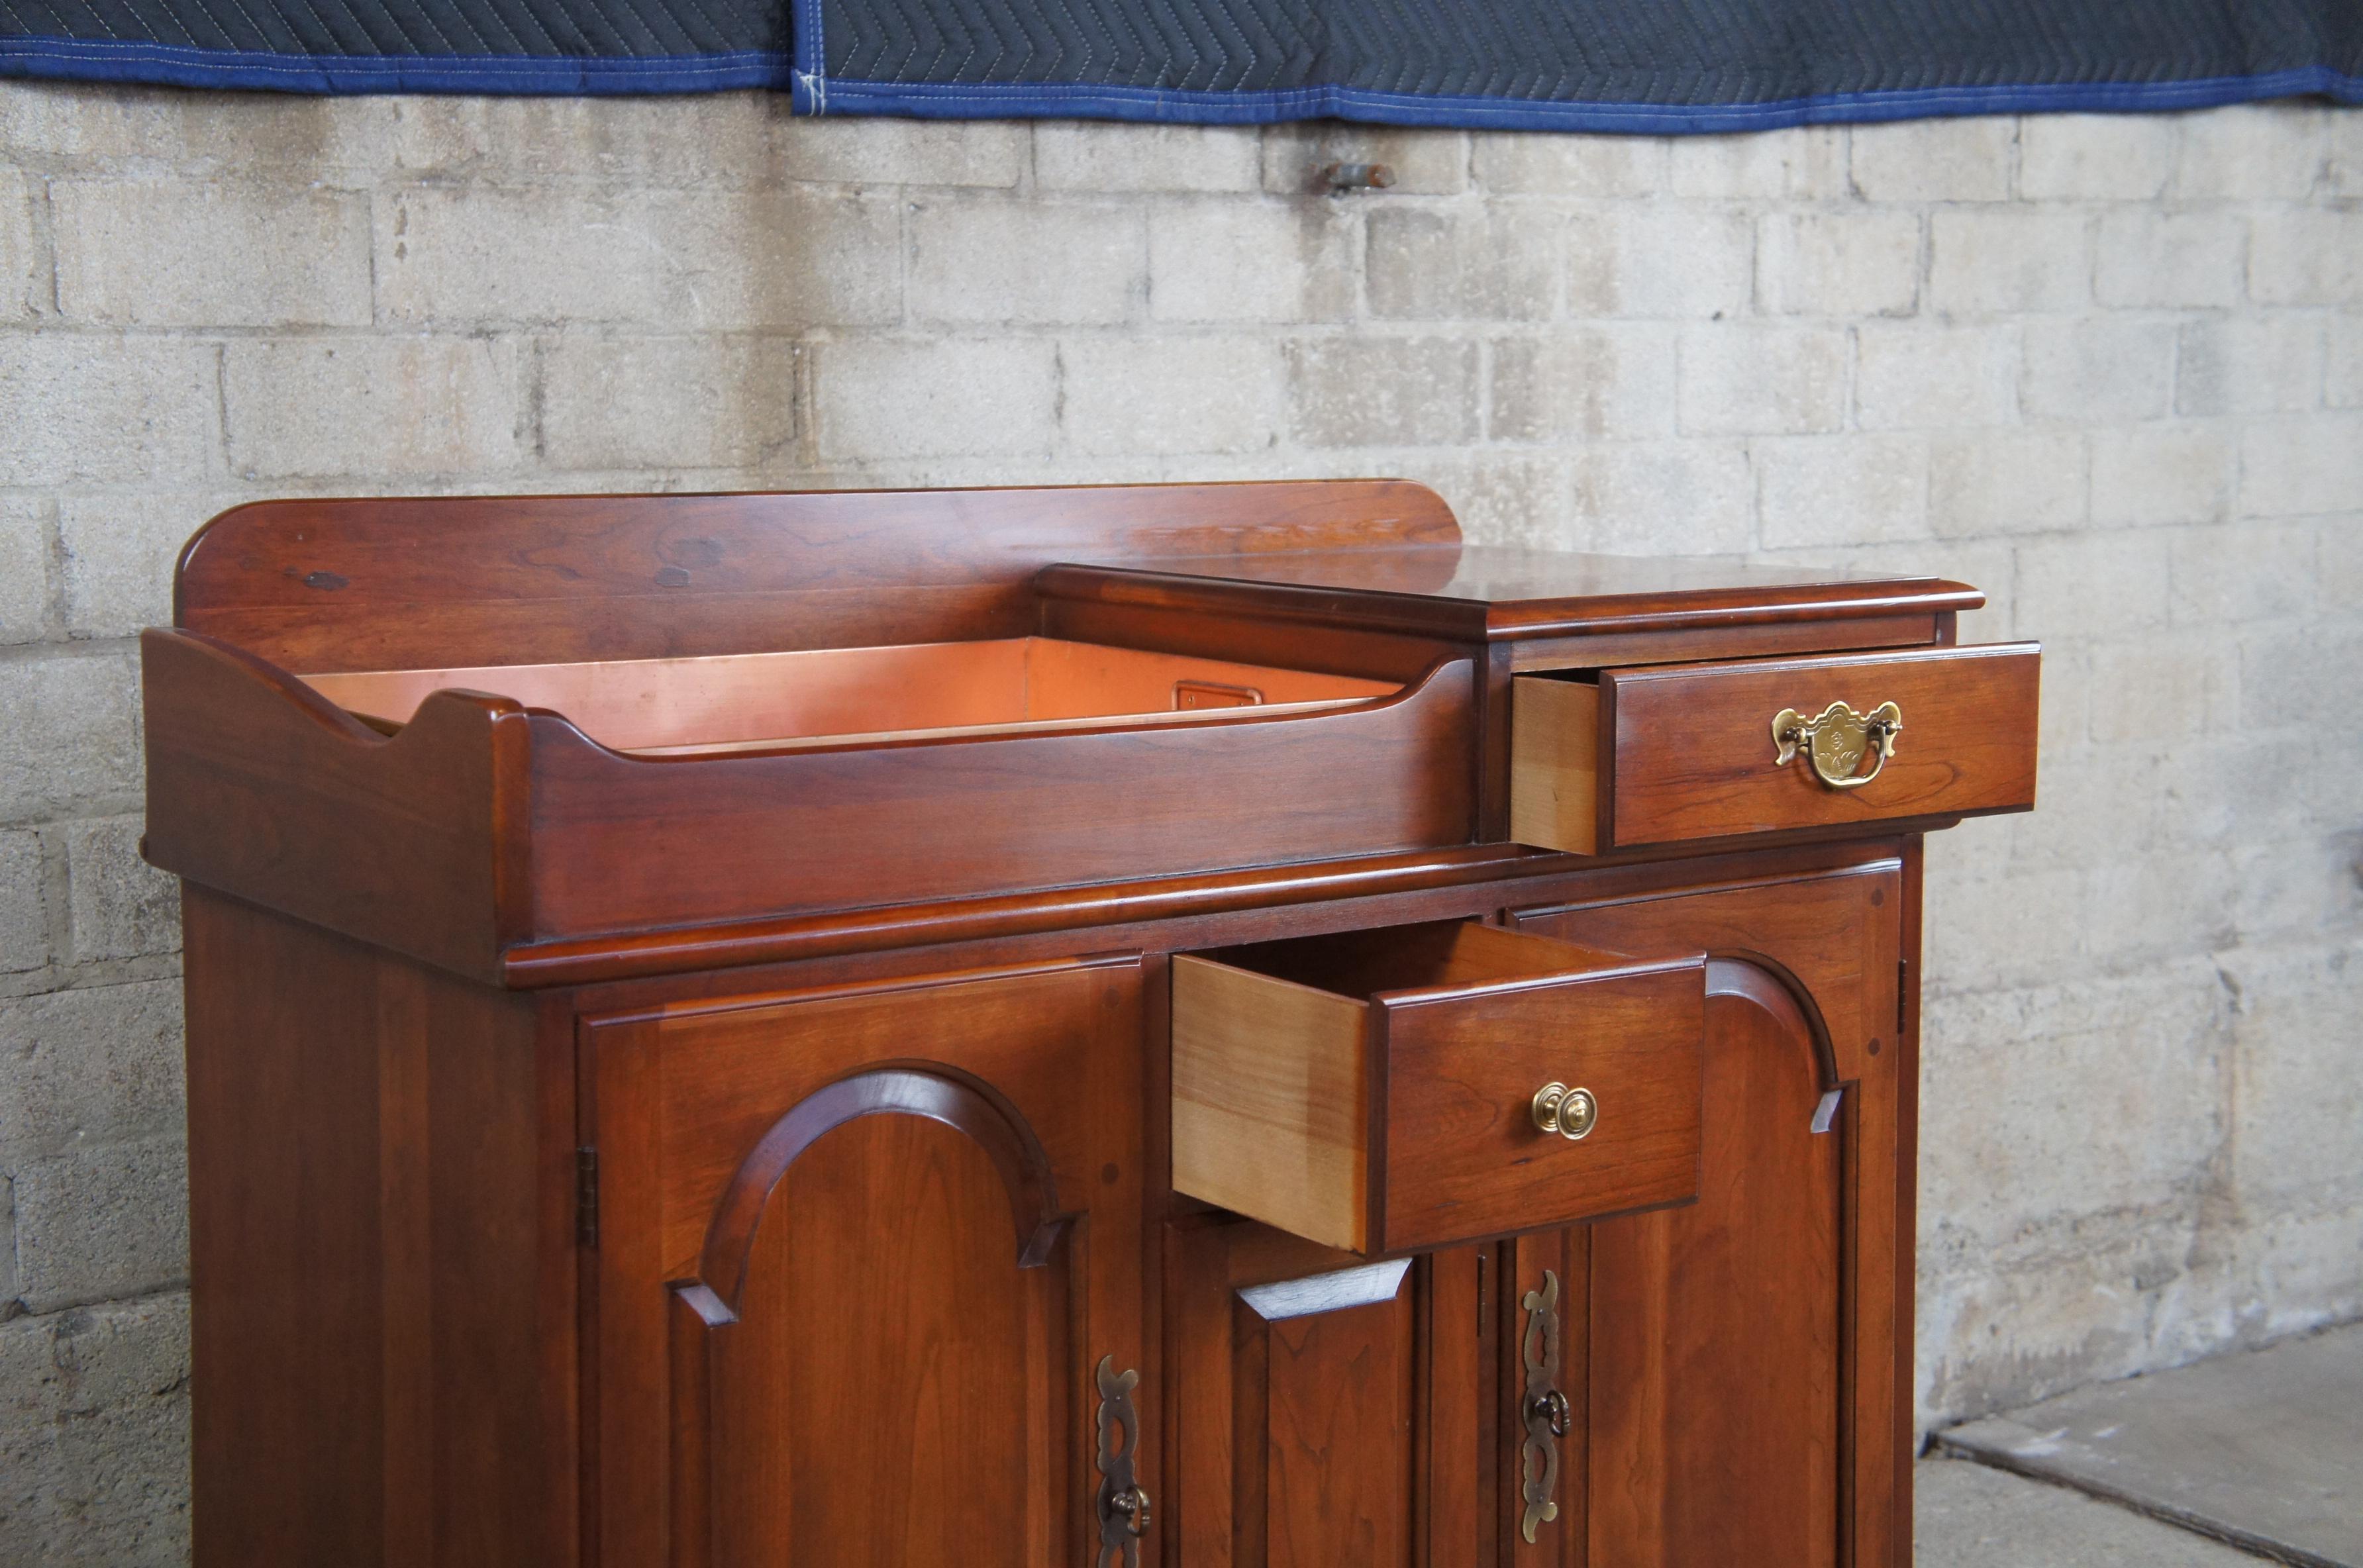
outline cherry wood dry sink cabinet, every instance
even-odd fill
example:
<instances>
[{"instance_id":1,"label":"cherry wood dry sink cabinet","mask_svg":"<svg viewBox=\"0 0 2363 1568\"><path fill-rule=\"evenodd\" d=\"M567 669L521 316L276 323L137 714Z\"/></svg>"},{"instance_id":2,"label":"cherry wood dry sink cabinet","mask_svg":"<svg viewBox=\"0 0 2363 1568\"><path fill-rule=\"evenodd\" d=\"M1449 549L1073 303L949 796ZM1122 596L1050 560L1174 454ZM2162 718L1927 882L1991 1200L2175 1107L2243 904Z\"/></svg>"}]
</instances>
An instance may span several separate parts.
<instances>
[{"instance_id":1,"label":"cherry wood dry sink cabinet","mask_svg":"<svg viewBox=\"0 0 2363 1568\"><path fill-rule=\"evenodd\" d=\"M1444 503L1415 484L1360 481L982 491L267 502L216 518L181 560L174 627L145 637L149 858L184 880L194 1335L194 1539L199 1567L750 1568L754 1565L1884 1567L1906 1562L1921 835L2034 799L2036 650L1954 644L1965 586L1465 547Z\"/></svg>"}]
</instances>

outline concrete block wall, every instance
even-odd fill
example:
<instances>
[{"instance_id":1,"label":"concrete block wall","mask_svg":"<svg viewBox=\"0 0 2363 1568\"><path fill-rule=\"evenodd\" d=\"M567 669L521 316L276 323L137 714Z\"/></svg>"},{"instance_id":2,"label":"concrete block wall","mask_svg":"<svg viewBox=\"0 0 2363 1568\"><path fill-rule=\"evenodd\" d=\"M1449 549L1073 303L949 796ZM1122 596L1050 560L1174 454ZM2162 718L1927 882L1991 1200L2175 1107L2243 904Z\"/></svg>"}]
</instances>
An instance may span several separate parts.
<instances>
[{"instance_id":1,"label":"concrete block wall","mask_svg":"<svg viewBox=\"0 0 2363 1568\"><path fill-rule=\"evenodd\" d=\"M1931 843L1919 1399L1931 1424L2363 1311L2363 115L2290 105L2140 118L1991 118L1693 139L793 120L755 94L660 101L327 100L75 89L0 83L0 1563L176 1563L185 1551L184 1233L172 895L138 859L135 628L165 619L172 553L201 520L240 499L294 493L810 486L1398 473L1436 483L1478 538L1627 552L1723 553L1958 576L1992 596L1964 634L2047 643L2042 810ZM1314 177L1332 159L1393 163L1393 191L1330 197Z\"/></svg>"}]
</instances>

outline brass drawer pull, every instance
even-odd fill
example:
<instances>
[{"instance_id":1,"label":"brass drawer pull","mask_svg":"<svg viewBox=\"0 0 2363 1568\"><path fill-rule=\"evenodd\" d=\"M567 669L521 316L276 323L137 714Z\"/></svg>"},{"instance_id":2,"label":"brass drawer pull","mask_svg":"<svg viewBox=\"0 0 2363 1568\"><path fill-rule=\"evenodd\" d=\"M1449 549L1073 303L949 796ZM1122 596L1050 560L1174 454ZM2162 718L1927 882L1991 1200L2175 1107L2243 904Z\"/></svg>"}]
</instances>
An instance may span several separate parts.
<instances>
[{"instance_id":1,"label":"brass drawer pull","mask_svg":"<svg viewBox=\"0 0 2363 1568\"><path fill-rule=\"evenodd\" d=\"M1893 752L1895 738L1904 725L1899 705L1886 701L1866 715L1837 701L1811 721L1795 709L1784 709L1771 720L1771 733L1776 744L1776 767L1787 765L1803 752L1821 783L1834 790L1857 790L1876 778ZM1866 752L1876 752L1876 761L1868 774L1857 772Z\"/></svg>"},{"instance_id":2,"label":"brass drawer pull","mask_svg":"<svg viewBox=\"0 0 2363 1568\"><path fill-rule=\"evenodd\" d=\"M1597 1099L1588 1088L1571 1088L1555 1081L1545 1085L1536 1092L1531 1103L1531 1114L1537 1128L1547 1134L1555 1133L1571 1142L1582 1140L1595 1128L1598 1117Z\"/></svg>"}]
</instances>

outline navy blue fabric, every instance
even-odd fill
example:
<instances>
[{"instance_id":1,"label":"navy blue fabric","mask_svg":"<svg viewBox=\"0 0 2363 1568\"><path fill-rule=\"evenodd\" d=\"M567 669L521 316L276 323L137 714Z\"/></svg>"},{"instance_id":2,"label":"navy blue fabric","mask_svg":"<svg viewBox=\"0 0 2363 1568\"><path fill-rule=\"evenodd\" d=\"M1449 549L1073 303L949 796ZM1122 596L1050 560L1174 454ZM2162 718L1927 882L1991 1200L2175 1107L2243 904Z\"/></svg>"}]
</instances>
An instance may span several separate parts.
<instances>
[{"instance_id":1,"label":"navy blue fabric","mask_svg":"<svg viewBox=\"0 0 2363 1568\"><path fill-rule=\"evenodd\" d=\"M413 92L582 95L783 88L800 113L1249 123L1326 116L1406 125L1662 133L1729 131L1806 123L2048 110L2162 111L2301 94L2363 104L2363 0L1052 0L1045 6L1009 0L0 0L0 75L329 94Z\"/></svg>"}]
</instances>

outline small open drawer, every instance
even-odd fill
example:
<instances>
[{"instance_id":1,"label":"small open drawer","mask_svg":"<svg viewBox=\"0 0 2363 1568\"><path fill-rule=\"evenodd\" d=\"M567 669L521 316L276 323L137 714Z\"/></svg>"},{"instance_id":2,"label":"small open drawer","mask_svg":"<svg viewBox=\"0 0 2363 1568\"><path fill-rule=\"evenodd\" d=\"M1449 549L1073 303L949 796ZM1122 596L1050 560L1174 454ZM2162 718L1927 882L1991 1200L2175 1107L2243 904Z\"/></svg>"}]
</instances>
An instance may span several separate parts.
<instances>
[{"instance_id":1,"label":"small open drawer","mask_svg":"<svg viewBox=\"0 0 2363 1568\"><path fill-rule=\"evenodd\" d=\"M1172 1156L1174 1189L1323 1243L1370 1254L1426 1249L1693 1198L1700 1163L1704 958L1695 954L1648 962L1475 923L1446 922L1244 946L1172 959Z\"/></svg>"},{"instance_id":2,"label":"small open drawer","mask_svg":"<svg viewBox=\"0 0 2363 1568\"><path fill-rule=\"evenodd\" d=\"M1945 817L2029 809L2034 801L2040 654L2036 645L1996 645L1603 670L1594 675L1519 675L1513 682L1511 837L1520 844L1581 854L1747 833L1821 827L1908 817Z\"/></svg>"}]
</instances>

